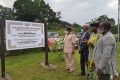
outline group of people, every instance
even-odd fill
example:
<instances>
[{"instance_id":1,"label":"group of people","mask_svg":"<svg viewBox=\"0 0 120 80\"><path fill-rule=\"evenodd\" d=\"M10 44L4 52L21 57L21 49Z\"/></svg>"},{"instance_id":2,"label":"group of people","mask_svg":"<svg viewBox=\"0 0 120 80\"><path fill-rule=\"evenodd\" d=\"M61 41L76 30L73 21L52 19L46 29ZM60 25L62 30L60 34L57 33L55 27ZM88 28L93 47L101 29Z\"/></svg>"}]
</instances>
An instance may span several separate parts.
<instances>
[{"instance_id":1,"label":"group of people","mask_svg":"<svg viewBox=\"0 0 120 80\"><path fill-rule=\"evenodd\" d=\"M93 23L89 25L84 25L82 26L83 32L79 40L73 32L73 29L71 27L67 27L67 28L65 32L66 33L64 39L64 49L66 64L65 70L67 70L69 72L73 72L74 70L74 61L73 57L76 41L79 41L78 48L79 48L80 58L80 67L81 71L80 76L84 76L87 75L88 79L90 80L94 80L94 78L93 74L96 73L98 77L99 80L110 80L110 76L115 74L116 72L115 67L115 63L116 45L116 41L113 34L111 33L110 28L111 30L111 26L110 22L106 21L101 22ZM87 70L86 72L86 68L88 70L88 74L86 74Z\"/></svg>"}]
</instances>

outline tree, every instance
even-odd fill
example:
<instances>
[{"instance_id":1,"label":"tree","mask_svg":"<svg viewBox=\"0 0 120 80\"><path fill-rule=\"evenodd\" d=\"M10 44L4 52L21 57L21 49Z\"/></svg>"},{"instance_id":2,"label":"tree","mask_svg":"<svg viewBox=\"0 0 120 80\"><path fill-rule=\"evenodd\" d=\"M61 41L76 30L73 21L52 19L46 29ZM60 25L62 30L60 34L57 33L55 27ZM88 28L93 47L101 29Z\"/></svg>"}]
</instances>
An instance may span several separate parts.
<instances>
[{"instance_id":1,"label":"tree","mask_svg":"<svg viewBox=\"0 0 120 80\"><path fill-rule=\"evenodd\" d=\"M81 30L81 25L77 24L78 23L73 23L72 25L75 30L75 31L80 32Z\"/></svg>"},{"instance_id":2,"label":"tree","mask_svg":"<svg viewBox=\"0 0 120 80\"><path fill-rule=\"evenodd\" d=\"M17 20L34 21L37 21L35 20L40 21L42 21L46 18L48 18L48 21L51 22L55 19L56 19L56 14L51 8L48 3L47 5L44 1L45 0L18 0L16 1L15 1L14 5L14 9L13 7L15 14Z\"/></svg>"},{"instance_id":3,"label":"tree","mask_svg":"<svg viewBox=\"0 0 120 80\"><path fill-rule=\"evenodd\" d=\"M61 27L71 26L72 25L68 22L64 21L60 21Z\"/></svg>"},{"instance_id":4,"label":"tree","mask_svg":"<svg viewBox=\"0 0 120 80\"><path fill-rule=\"evenodd\" d=\"M111 32L115 34L117 33L117 28L115 24L115 20L112 18L110 18L106 15L102 15L93 19L89 22L87 23L90 24L96 22L109 21L111 24L112 25Z\"/></svg>"},{"instance_id":5,"label":"tree","mask_svg":"<svg viewBox=\"0 0 120 80\"><path fill-rule=\"evenodd\" d=\"M34 21L35 17L34 14L35 16L34 9L34 4L32 0L19 0L15 1L15 2L13 6L13 9L15 14L15 18L18 20L30 21Z\"/></svg>"},{"instance_id":6,"label":"tree","mask_svg":"<svg viewBox=\"0 0 120 80\"><path fill-rule=\"evenodd\" d=\"M14 19L14 13L12 9L7 7L4 7L0 5L1 12L3 15L5 19L10 19L8 20Z\"/></svg>"},{"instance_id":7,"label":"tree","mask_svg":"<svg viewBox=\"0 0 120 80\"><path fill-rule=\"evenodd\" d=\"M108 21L113 25L115 25L115 20L112 18L110 18L106 15L102 15L93 19L89 22L88 23L88 24L96 22Z\"/></svg>"},{"instance_id":8,"label":"tree","mask_svg":"<svg viewBox=\"0 0 120 80\"><path fill-rule=\"evenodd\" d=\"M111 27L111 32L115 34L119 33L118 32L118 25L115 25Z\"/></svg>"},{"instance_id":9,"label":"tree","mask_svg":"<svg viewBox=\"0 0 120 80\"><path fill-rule=\"evenodd\" d=\"M4 6L0 5L0 9L4 8L2 7Z\"/></svg>"},{"instance_id":10,"label":"tree","mask_svg":"<svg viewBox=\"0 0 120 80\"><path fill-rule=\"evenodd\" d=\"M115 20L112 18L110 18L106 15L102 15L95 20L99 22L105 21L109 21L112 25L115 25Z\"/></svg>"}]
</instances>

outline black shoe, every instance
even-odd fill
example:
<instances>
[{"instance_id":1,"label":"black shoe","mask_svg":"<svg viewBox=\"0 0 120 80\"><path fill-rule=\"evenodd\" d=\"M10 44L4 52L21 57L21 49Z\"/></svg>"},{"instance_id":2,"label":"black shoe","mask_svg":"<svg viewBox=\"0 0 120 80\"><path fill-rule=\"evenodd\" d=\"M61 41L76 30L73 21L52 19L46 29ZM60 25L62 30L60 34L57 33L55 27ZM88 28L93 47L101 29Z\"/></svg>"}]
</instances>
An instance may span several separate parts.
<instances>
[{"instance_id":1,"label":"black shoe","mask_svg":"<svg viewBox=\"0 0 120 80\"><path fill-rule=\"evenodd\" d=\"M70 70L68 72L70 73L74 71L74 69Z\"/></svg>"},{"instance_id":2,"label":"black shoe","mask_svg":"<svg viewBox=\"0 0 120 80\"><path fill-rule=\"evenodd\" d=\"M65 68L64 71L69 71L70 69L69 68Z\"/></svg>"},{"instance_id":3,"label":"black shoe","mask_svg":"<svg viewBox=\"0 0 120 80\"><path fill-rule=\"evenodd\" d=\"M85 76L85 74L81 74L83 73L76 75L78 76Z\"/></svg>"}]
</instances>

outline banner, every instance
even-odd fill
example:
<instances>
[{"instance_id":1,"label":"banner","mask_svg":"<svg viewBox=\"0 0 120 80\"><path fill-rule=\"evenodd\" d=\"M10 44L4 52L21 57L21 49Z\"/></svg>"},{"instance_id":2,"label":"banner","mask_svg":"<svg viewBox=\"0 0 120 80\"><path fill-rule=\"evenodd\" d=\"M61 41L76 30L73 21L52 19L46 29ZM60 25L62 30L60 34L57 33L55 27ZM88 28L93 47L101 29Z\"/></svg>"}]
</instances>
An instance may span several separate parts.
<instances>
[{"instance_id":1,"label":"banner","mask_svg":"<svg viewBox=\"0 0 120 80\"><path fill-rule=\"evenodd\" d=\"M45 43L44 26L44 24L42 23L40 23L26 22L18 21L6 20L6 49L9 50L25 49L30 48L44 47L45 46L44 42Z\"/></svg>"}]
</instances>

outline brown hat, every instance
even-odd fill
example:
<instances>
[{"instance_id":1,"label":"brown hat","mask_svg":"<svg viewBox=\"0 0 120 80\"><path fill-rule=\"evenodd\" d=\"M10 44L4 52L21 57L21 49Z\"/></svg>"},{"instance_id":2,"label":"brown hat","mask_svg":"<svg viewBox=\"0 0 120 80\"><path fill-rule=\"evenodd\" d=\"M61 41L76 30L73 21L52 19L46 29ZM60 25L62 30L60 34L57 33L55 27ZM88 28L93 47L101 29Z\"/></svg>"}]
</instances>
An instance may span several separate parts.
<instances>
[{"instance_id":1,"label":"brown hat","mask_svg":"<svg viewBox=\"0 0 120 80\"><path fill-rule=\"evenodd\" d=\"M70 26L66 26L66 29L73 30L75 30Z\"/></svg>"},{"instance_id":2,"label":"brown hat","mask_svg":"<svg viewBox=\"0 0 120 80\"><path fill-rule=\"evenodd\" d=\"M94 23L89 24L91 25L89 26L94 27L98 28L100 23L98 22Z\"/></svg>"}]
</instances>

